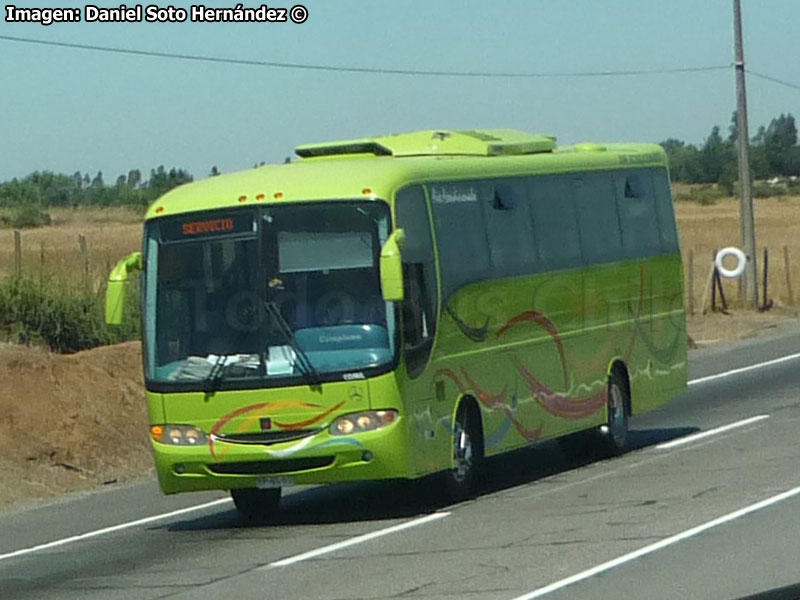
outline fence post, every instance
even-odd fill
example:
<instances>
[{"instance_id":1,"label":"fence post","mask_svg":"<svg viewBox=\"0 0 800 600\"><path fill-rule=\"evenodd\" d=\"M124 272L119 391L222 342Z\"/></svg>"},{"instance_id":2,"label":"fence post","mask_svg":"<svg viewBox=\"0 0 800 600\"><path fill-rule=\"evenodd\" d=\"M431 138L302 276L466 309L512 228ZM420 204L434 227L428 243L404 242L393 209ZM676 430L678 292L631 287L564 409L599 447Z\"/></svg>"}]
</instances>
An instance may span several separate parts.
<instances>
[{"instance_id":1,"label":"fence post","mask_svg":"<svg viewBox=\"0 0 800 600\"><path fill-rule=\"evenodd\" d=\"M690 315L694 315L695 311L694 300L694 254L693 249L690 248L688 256L688 286L689 298L688 307Z\"/></svg>"},{"instance_id":2,"label":"fence post","mask_svg":"<svg viewBox=\"0 0 800 600\"><path fill-rule=\"evenodd\" d=\"M717 252L716 248L712 255L712 266L713 270L711 286L711 307L712 313L717 311L716 302L717 289L717 285L719 278L715 263Z\"/></svg>"},{"instance_id":3,"label":"fence post","mask_svg":"<svg viewBox=\"0 0 800 600\"><path fill-rule=\"evenodd\" d=\"M40 242L40 260L39 279L39 283L42 287L44 281L45 259L45 247L44 242Z\"/></svg>"},{"instance_id":4,"label":"fence post","mask_svg":"<svg viewBox=\"0 0 800 600\"><path fill-rule=\"evenodd\" d=\"M79 234L78 238L83 265L83 279L84 287L87 291L90 289L89 270L89 259L87 246L86 239L84 234Z\"/></svg>"},{"instance_id":5,"label":"fence post","mask_svg":"<svg viewBox=\"0 0 800 600\"><path fill-rule=\"evenodd\" d=\"M762 305L760 308L761 313L772 308L772 303L768 299L768 282L769 260L769 252L767 247L765 245L763 256L763 288Z\"/></svg>"},{"instance_id":6,"label":"fence post","mask_svg":"<svg viewBox=\"0 0 800 600\"><path fill-rule=\"evenodd\" d=\"M784 267L785 271L786 283L788 295L788 305L793 305L794 301L791 278L790 257L788 246L784 245L783 247L784 261Z\"/></svg>"},{"instance_id":7,"label":"fence post","mask_svg":"<svg viewBox=\"0 0 800 600\"><path fill-rule=\"evenodd\" d=\"M716 267L712 260L711 268L705 284L704 290L701 302L700 314L706 314L706 303L711 286L714 280L714 276L716 271Z\"/></svg>"},{"instance_id":8,"label":"fence post","mask_svg":"<svg viewBox=\"0 0 800 600\"><path fill-rule=\"evenodd\" d=\"M14 236L14 253L15 258L14 267L15 276L18 278L21 277L21 232L18 230L14 230L13 234Z\"/></svg>"}]
</instances>

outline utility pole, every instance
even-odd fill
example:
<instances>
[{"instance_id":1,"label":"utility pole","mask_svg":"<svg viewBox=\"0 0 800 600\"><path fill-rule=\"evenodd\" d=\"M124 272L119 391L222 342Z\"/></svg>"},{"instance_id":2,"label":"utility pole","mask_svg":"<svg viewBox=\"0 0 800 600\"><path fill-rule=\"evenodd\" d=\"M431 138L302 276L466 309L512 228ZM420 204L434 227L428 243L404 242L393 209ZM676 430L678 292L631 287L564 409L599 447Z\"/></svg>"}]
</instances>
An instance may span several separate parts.
<instances>
[{"instance_id":1,"label":"utility pole","mask_svg":"<svg viewBox=\"0 0 800 600\"><path fill-rule=\"evenodd\" d=\"M743 278L743 294L745 305L755 309L759 306L758 299L757 270L755 232L749 152L749 141L745 81L745 68L742 38L741 7L740 0L733 0L734 10L735 58L737 101L738 157L740 203L740 233L742 250L747 257L747 263Z\"/></svg>"}]
</instances>

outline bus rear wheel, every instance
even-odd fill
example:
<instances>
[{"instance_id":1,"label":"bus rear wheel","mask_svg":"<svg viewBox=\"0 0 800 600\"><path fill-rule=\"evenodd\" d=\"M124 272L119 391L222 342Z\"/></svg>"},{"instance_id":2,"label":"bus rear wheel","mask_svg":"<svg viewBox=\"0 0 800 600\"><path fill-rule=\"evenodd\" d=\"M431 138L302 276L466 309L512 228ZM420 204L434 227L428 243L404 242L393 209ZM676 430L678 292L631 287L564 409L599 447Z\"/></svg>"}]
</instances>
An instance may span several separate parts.
<instances>
[{"instance_id":1,"label":"bus rear wheel","mask_svg":"<svg viewBox=\"0 0 800 600\"><path fill-rule=\"evenodd\" d=\"M607 422L602 431L607 452L614 456L624 453L627 445L628 427L628 413L627 409L628 399L628 387L624 379L618 370L614 370L609 378L607 397Z\"/></svg>"},{"instance_id":2,"label":"bus rear wheel","mask_svg":"<svg viewBox=\"0 0 800 600\"><path fill-rule=\"evenodd\" d=\"M281 495L281 488L264 489L250 488L231 489L231 495L235 506L239 512L246 518L250 520L264 520L274 515L278 506Z\"/></svg>"},{"instance_id":3,"label":"bus rear wheel","mask_svg":"<svg viewBox=\"0 0 800 600\"><path fill-rule=\"evenodd\" d=\"M483 457L482 440L480 426L478 422L479 417L474 414L474 409L468 403L462 403L457 410L452 437L452 467L443 473L446 492L449 500L460 501L474 497L476 493L478 480Z\"/></svg>"},{"instance_id":4,"label":"bus rear wheel","mask_svg":"<svg viewBox=\"0 0 800 600\"><path fill-rule=\"evenodd\" d=\"M589 459L618 456L624 453L627 447L629 394L626 380L622 371L615 369L609 377L607 386L607 416L606 423L600 427L581 431L558 438L558 443L562 451L569 459L582 461Z\"/></svg>"}]
</instances>

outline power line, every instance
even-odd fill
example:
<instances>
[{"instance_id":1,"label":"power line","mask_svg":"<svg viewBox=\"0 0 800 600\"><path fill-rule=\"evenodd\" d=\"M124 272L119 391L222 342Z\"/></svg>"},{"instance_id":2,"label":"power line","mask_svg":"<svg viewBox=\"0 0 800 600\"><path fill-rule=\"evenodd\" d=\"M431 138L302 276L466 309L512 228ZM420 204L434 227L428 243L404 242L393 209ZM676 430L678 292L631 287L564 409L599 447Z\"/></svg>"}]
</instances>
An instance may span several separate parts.
<instances>
[{"instance_id":1,"label":"power line","mask_svg":"<svg viewBox=\"0 0 800 600\"><path fill-rule=\"evenodd\" d=\"M762 79L793 89L800 90L800 85L795 84L773 77L746 69L746 72L750 75Z\"/></svg>"},{"instance_id":2,"label":"power line","mask_svg":"<svg viewBox=\"0 0 800 600\"><path fill-rule=\"evenodd\" d=\"M653 75L705 72L731 69L731 64L694 67L627 70L616 70L589 72L530 72L526 73L510 72L453 71L437 70L415 70L391 68L377 68L268 61L161 52L62 42L12 36L0 35L0 40L110 53L205 62L288 69L375 74L418 76L432 76L474 78L577 78L600 77Z\"/></svg>"}]
</instances>

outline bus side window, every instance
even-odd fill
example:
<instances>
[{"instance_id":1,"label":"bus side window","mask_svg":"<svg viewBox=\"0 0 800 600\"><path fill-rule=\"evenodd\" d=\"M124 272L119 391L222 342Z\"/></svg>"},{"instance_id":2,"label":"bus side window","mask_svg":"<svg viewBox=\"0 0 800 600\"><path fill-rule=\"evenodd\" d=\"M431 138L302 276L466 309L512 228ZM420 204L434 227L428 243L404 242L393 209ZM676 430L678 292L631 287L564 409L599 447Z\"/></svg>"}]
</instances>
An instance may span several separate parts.
<instances>
[{"instance_id":1,"label":"bus side window","mask_svg":"<svg viewBox=\"0 0 800 600\"><path fill-rule=\"evenodd\" d=\"M405 297L401 307L403 326L404 350L407 370L411 377L415 377L422 372L430 356L436 327L438 306L438 295L431 229L425 194L421 186L414 186L398 191L396 198L396 227L405 229L406 239L402 250Z\"/></svg>"},{"instance_id":2,"label":"bus side window","mask_svg":"<svg viewBox=\"0 0 800 600\"><path fill-rule=\"evenodd\" d=\"M623 260L625 256L623 250L621 230L615 195L614 180L610 172L580 174L572 177L572 189L577 211L584 262L588 265Z\"/></svg>"},{"instance_id":3,"label":"bus side window","mask_svg":"<svg viewBox=\"0 0 800 600\"><path fill-rule=\"evenodd\" d=\"M645 170L621 172L615 174L615 183L617 188L616 199L622 233L623 251L626 258L643 258L656 255L661 253L661 242L659 236L657 216L650 174Z\"/></svg>"},{"instance_id":4,"label":"bus side window","mask_svg":"<svg viewBox=\"0 0 800 600\"><path fill-rule=\"evenodd\" d=\"M512 178L503 180L491 180L481 185L481 196L489 243L492 271L497 276L512 276L530 273L535 268L537 261L536 250L525 182L522 178Z\"/></svg>"},{"instance_id":5,"label":"bus side window","mask_svg":"<svg viewBox=\"0 0 800 600\"><path fill-rule=\"evenodd\" d=\"M553 270L578 266L581 261L581 250L577 216L569 180L562 176L554 177L535 177L527 179L528 200L539 261L537 271Z\"/></svg>"},{"instance_id":6,"label":"bus side window","mask_svg":"<svg viewBox=\"0 0 800 600\"><path fill-rule=\"evenodd\" d=\"M656 210L662 252L669 254L676 254L679 250L678 238L669 181L666 169L651 169L652 182L654 190Z\"/></svg>"}]
</instances>

